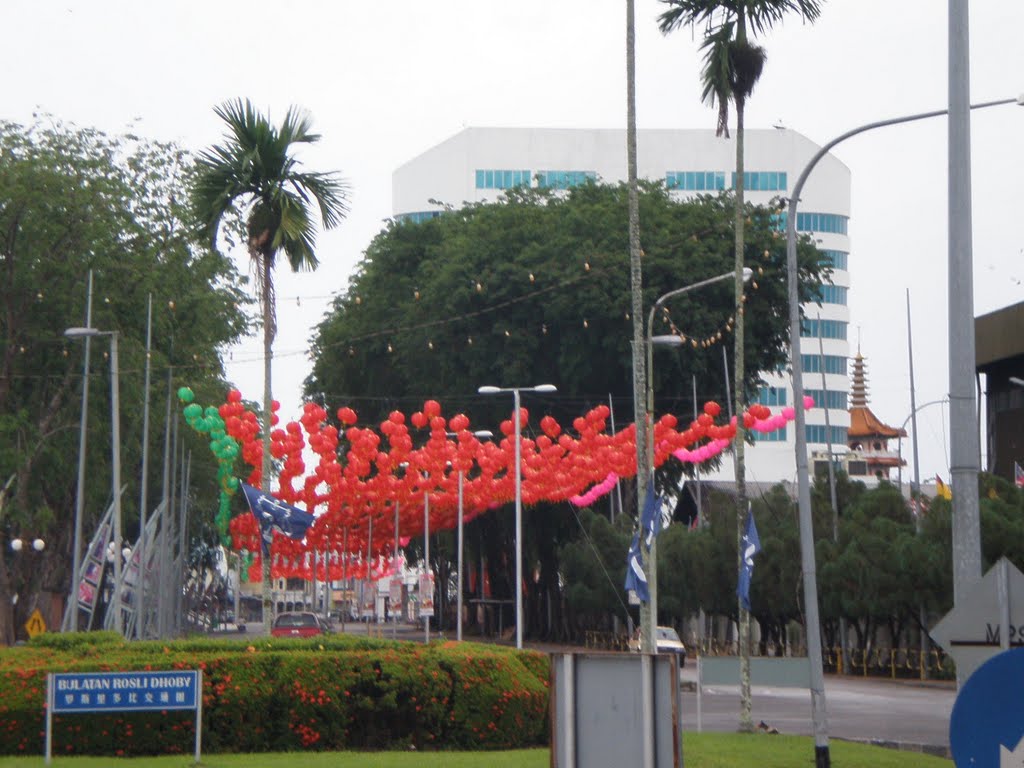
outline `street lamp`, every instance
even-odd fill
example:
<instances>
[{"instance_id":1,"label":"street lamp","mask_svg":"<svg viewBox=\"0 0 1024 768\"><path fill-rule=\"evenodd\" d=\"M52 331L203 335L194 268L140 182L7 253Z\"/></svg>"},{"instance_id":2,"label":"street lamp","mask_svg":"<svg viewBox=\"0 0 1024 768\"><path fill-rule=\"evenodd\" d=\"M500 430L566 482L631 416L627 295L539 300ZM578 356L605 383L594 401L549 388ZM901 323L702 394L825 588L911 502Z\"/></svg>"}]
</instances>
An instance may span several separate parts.
<instances>
[{"instance_id":1,"label":"street lamp","mask_svg":"<svg viewBox=\"0 0 1024 768\"><path fill-rule=\"evenodd\" d=\"M790 197L787 221L787 268L790 321L790 349L796 432L795 451L798 486L799 525L811 684L812 712L817 764L826 766L830 763L828 742L819 622L814 548L809 485L803 395L796 243L797 210L801 192L810 174L817 164L833 147L851 137L873 129L946 115L950 109L942 109L868 123L846 132L825 144L812 157L801 173ZM954 521L954 598L963 575L973 571L980 575L980 548L978 498L966 489L968 477L964 477L960 526ZM977 434L971 409L958 408L950 414L952 441L971 440ZM953 259L951 251L950 263L951 282L950 339L956 323L972 322L973 318L962 319L952 313L953 297L965 287L953 279ZM1017 97L970 105L970 110L1014 103L1024 106L1024 95ZM954 387L952 383L962 384L951 360L951 390L974 390L969 377L965 387ZM968 539L978 544L979 551L972 554L965 551ZM950 342L950 357L959 356L962 350ZM977 456L976 446L964 452L957 451L953 461L962 453ZM973 528L974 532L962 529L963 537L957 535L958 528ZM965 474L970 475L969 461L964 461ZM972 472L976 482L977 464ZM969 346L973 357L973 343ZM970 280L966 289L970 292Z\"/></svg>"},{"instance_id":2,"label":"street lamp","mask_svg":"<svg viewBox=\"0 0 1024 768\"><path fill-rule=\"evenodd\" d=\"M89 327L70 327L63 332L67 338L89 338L99 336L109 336L111 349L110 360L111 387L112 459L113 531L114 541L118 547L121 542L121 524L122 520L121 497L121 465L119 397L118 331L102 331ZM121 571L121 558L114 558L114 567L115 590L113 602L115 610L114 622L115 630L123 636L122 607L120 603ZM79 575L75 574L73 578L77 581ZM77 594L71 598L77 600Z\"/></svg>"},{"instance_id":3,"label":"street lamp","mask_svg":"<svg viewBox=\"0 0 1024 768\"><path fill-rule=\"evenodd\" d=\"M522 513L521 490L521 441L520 396L521 392L551 393L557 391L556 385L542 384L531 387L522 387L504 388L486 385L478 388L478 393L487 395L512 392L514 400L515 474L515 531L516 553L516 586L515 591L516 599L516 649L522 649L523 622L522 567Z\"/></svg>"},{"instance_id":4,"label":"street lamp","mask_svg":"<svg viewBox=\"0 0 1024 768\"><path fill-rule=\"evenodd\" d=\"M463 539L463 494L464 472L460 469L458 473L458 524L457 545L458 549L457 572L457 641L462 642L463 579L463 552L464 548ZM493 439L493 433L489 430L481 430L470 433L478 439ZM450 437L455 437L459 433L445 433Z\"/></svg>"},{"instance_id":5,"label":"street lamp","mask_svg":"<svg viewBox=\"0 0 1024 768\"><path fill-rule=\"evenodd\" d=\"M913 480L911 484L911 492L920 492L920 485L919 470L917 458L917 449L918 443L915 417L917 413L930 406L949 402L948 396L940 399L932 400L914 408L904 421L900 429L901 433L905 433L906 424L914 418L914 427L912 430L912 437L914 444L914 463ZM902 456L902 444L903 434L898 437L898 454L900 461L898 468L898 482L902 492L902 469L903 465Z\"/></svg>"},{"instance_id":6,"label":"street lamp","mask_svg":"<svg viewBox=\"0 0 1024 768\"><path fill-rule=\"evenodd\" d=\"M653 471L654 442L653 437L653 345L678 346L682 344L682 338L676 335L652 335L655 315L669 299L712 284L734 278L736 273L731 271L726 273L673 290L659 297L650 309L646 329L646 410L643 442L637 440L637 472L638 510L643 510L646 503L647 480ZM656 653L657 599L657 577L656 540L652 537L647 562L648 589L650 598L646 626L641 620L643 649L644 653ZM751 268L743 268L743 282L748 281L752 275Z\"/></svg>"}]
</instances>

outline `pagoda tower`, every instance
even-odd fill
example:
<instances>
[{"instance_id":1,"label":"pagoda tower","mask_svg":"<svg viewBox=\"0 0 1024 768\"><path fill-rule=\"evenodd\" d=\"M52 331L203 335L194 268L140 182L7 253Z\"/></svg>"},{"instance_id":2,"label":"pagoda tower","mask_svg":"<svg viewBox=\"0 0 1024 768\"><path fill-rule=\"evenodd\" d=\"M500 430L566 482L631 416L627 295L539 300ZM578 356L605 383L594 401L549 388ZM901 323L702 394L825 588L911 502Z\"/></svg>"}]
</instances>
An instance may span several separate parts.
<instances>
[{"instance_id":1,"label":"pagoda tower","mask_svg":"<svg viewBox=\"0 0 1024 768\"><path fill-rule=\"evenodd\" d=\"M908 433L904 429L892 427L880 421L868 406L868 389L864 358L858 348L853 367L853 378L848 436L848 448L860 456L867 466L867 474L889 481L891 468L907 465L898 453L889 449L888 440L906 437Z\"/></svg>"}]
</instances>

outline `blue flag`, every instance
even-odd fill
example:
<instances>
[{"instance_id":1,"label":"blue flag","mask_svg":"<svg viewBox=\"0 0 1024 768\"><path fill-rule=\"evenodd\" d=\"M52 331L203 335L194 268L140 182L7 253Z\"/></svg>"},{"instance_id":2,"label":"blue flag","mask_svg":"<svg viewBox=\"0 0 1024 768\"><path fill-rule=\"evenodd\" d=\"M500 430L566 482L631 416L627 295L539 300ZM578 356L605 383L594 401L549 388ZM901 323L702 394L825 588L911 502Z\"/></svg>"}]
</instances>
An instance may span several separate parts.
<instances>
[{"instance_id":1,"label":"blue flag","mask_svg":"<svg viewBox=\"0 0 1024 768\"><path fill-rule=\"evenodd\" d=\"M737 594L744 609L750 612L751 608L749 594L754 562L753 557L762 549L752 512L748 503L748 513L744 531L741 542L742 558L738 577Z\"/></svg>"},{"instance_id":2,"label":"blue flag","mask_svg":"<svg viewBox=\"0 0 1024 768\"><path fill-rule=\"evenodd\" d=\"M653 539L658 533L661 527L661 498L656 494L653 475L647 486L644 505L641 518L641 527L645 535L645 543L649 547Z\"/></svg>"},{"instance_id":3,"label":"blue flag","mask_svg":"<svg viewBox=\"0 0 1024 768\"><path fill-rule=\"evenodd\" d=\"M284 502L254 487L242 483L243 492L250 508L260 525L263 553L269 555L269 548L273 540L274 530L292 539L304 539L307 530L314 520L314 516L307 512Z\"/></svg>"},{"instance_id":4,"label":"blue flag","mask_svg":"<svg viewBox=\"0 0 1024 768\"><path fill-rule=\"evenodd\" d=\"M627 571L624 585L626 589L634 591L641 600L646 603L650 601L650 597L647 580L643 568L642 556L639 538L639 531L634 536L627 557Z\"/></svg>"}]
</instances>

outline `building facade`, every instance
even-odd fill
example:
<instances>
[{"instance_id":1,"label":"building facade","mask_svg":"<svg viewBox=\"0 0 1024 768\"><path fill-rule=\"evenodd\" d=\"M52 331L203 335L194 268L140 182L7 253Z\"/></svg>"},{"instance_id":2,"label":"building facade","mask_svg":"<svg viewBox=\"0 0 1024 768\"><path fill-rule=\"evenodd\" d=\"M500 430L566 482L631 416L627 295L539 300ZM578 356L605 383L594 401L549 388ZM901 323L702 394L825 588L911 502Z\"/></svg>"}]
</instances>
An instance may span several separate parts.
<instances>
[{"instance_id":1,"label":"building facade","mask_svg":"<svg viewBox=\"0 0 1024 768\"><path fill-rule=\"evenodd\" d=\"M526 185L563 189L592 180L614 183L627 179L625 131L615 129L467 128L402 165L393 174L393 214L397 220L419 221L439 215L448 206L498 200L507 188ZM849 425L849 261L850 171L829 154L821 160L802 191L797 232L809 234L833 264L833 283L823 286L821 303L806 306L803 349L804 390L821 406L806 413L808 451L825 450L830 441L833 450L845 450ZM680 199L734 188L735 140L715 136L712 130L664 130L638 131L638 176L661 182ZM797 132L781 128L745 132L745 187L747 200L758 205L786 196L818 146ZM763 436L746 453L747 476L754 481L794 480L795 474L795 436L792 426ZM794 403L788 373L765 373L759 400L775 410ZM718 474L724 478L732 477L731 459L726 458ZM829 408L828 427L823 408Z\"/></svg>"}]
</instances>

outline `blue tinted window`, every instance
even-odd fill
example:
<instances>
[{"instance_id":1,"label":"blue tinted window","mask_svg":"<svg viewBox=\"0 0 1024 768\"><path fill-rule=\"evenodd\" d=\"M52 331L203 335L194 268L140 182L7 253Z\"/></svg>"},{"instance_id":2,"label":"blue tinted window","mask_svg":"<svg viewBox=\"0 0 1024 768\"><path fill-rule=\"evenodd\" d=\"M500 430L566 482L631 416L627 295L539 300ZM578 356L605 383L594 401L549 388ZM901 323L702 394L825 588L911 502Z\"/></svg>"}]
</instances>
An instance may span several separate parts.
<instances>
[{"instance_id":1,"label":"blue tinted window","mask_svg":"<svg viewBox=\"0 0 1024 768\"><path fill-rule=\"evenodd\" d=\"M848 271L848 253L843 251L823 249L821 252L829 261L834 269Z\"/></svg>"},{"instance_id":2,"label":"blue tinted window","mask_svg":"<svg viewBox=\"0 0 1024 768\"><path fill-rule=\"evenodd\" d=\"M725 172L707 171L671 171L666 173L666 188L671 189L677 189L689 191L712 191L725 189Z\"/></svg>"},{"instance_id":3,"label":"blue tinted window","mask_svg":"<svg viewBox=\"0 0 1024 768\"><path fill-rule=\"evenodd\" d=\"M782 428L765 433L754 431L751 433L755 442L785 442L787 438L787 433L788 427L782 427Z\"/></svg>"},{"instance_id":4,"label":"blue tinted window","mask_svg":"<svg viewBox=\"0 0 1024 768\"><path fill-rule=\"evenodd\" d=\"M833 356L827 355L823 357L825 372L827 374L847 375L847 358L840 356ZM801 354L802 367L804 372L813 373L820 373L822 366L822 356L815 354Z\"/></svg>"},{"instance_id":5,"label":"blue tinted window","mask_svg":"<svg viewBox=\"0 0 1024 768\"><path fill-rule=\"evenodd\" d=\"M847 302L848 288L829 284L823 284L817 287L817 298L822 303L835 304L845 306Z\"/></svg>"},{"instance_id":6,"label":"blue tinted window","mask_svg":"<svg viewBox=\"0 0 1024 768\"><path fill-rule=\"evenodd\" d=\"M818 389L805 390L805 394L814 398L815 406L819 408L825 407L834 410L848 410L848 394L844 391L827 390L823 391Z\"/></svg>"},{"instance_id":7,"label":"blue tinted window","mask_svg":"<svg viewBox=\"0 0 1024 768\"><path fill-rule=\"evenodd\" d=\"M756 171L758 172L744 172L744 188L753 191L784 191L787 187L787 176L786 172ZM734 171L730 176L732 188L736 188L736 174Z\"/></svg>"},{"instance_id":8,"label":"blue tinted window","mask_svg":"<svg viewBox=\"0 0 1024 768\"><path fill-rule=\"evenodd\" d=\"M555 189L567 189L574 186L582 185L590 181L596 180L597 174L593 171L575 171L552 170L538 172L538 186ZM666 186L673 189L673 183L667 174L666 179Z\"/></svg>"},{"instance_id":9,"label":"blue tinted window","mask_svg":"<svg viewBox=\"0 0 1024 768\"><path fill-rule=\"evenodd\" d=\"M805 425L806 431L806 441L810 443L825 444L829 441L825 439L827 434L825 425ZM832 426L831 429L831 441L833 445L840 444L846 444L847 440L847 427Z\"/></svg>"},{"instance_id":10,"label":"blue tinted window","mask_svg":"<svg viewBox=\"0 0 1024 768\"><path fill-rule=\"evenodd\" d=\"M396 215L395 220L401 223L420 223L440 216L441 211L426 211L405 213Z\"/></svg>"},{"instance_id":11,"label":"blue tinted window","mask_svg":"<svg viewBox=\"0 0 1024 768\"><path fill-rule=\"evenodd\" d=\"M806 232L833 233L847 235L848 225L848 217L835 214L831 214L811 212L798 212L797 219L797 231ZM783 212L772 218L779 229L785 231L787 224L788 212Z\"/></svg>"},{"instance_id":12,"label":"blue tinted window","mask_svg":"<svg viewBox=\"0 0 1024 768\"><path fill-rule=\"evenodd\" d=\"M820 335L824 339L832 339L847 340L847 322L831 320L822 320L805 318L802 323L801 330L801 337L816 338Z\"/></svg>"},{"instance_id":13,"label":"blue tinted window","mask_svg":"<svg viewBox=\"0 0 1024 768\"><path fill-rule=\"evenodd\" d=\"M787 390L783 387L761 387L759 391L758 402L763 405L770 406L785 406L787 402Z\"/></svg>"},{"instance_id":14,"label":"blue tinted window","mask_svg":"<svg viewBox=\"0 0 1024 768\"><path fill-rule=\"evenodd\" d=\"M531 174L529 170L475 170L476 189L506 189L521 185L530 186Z\"/></svg>"}]
</instances>

